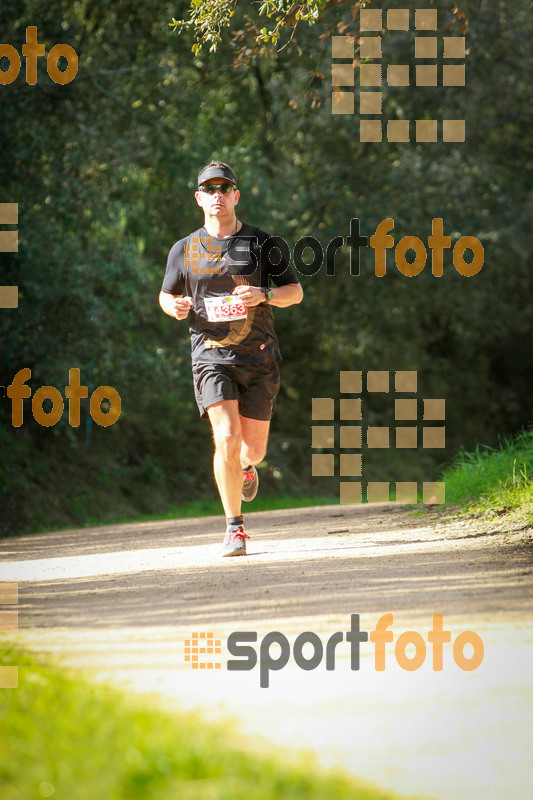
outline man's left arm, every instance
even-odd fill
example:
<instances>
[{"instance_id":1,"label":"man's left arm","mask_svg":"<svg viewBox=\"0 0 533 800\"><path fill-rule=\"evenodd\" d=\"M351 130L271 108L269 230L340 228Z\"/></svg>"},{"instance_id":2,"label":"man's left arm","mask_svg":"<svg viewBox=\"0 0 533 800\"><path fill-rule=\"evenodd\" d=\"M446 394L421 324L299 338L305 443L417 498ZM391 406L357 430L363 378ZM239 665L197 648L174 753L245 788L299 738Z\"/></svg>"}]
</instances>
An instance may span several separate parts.
<instances>
[{"instance_id":1,"label":"man's left arm","mask_svg":"<svg viewBox=\"0 0 533 800\"><path fill-rule=\"evenodd\" d=\"M282 308L297 304L301 302L303 298L303 290L300 283L289 283L281 286L272 287L273 298L266 303L269 305ZM248 285L239 285L234 288L233 294L238 295L247 307L252 307L267 301L263 290L257 287Z\"/></svg>"},{"instance_id":2,"label":"man's left arm","mask_svg":"<svg viewBox=\"0 0 533 800\"><path fill-rule=\"evenodd\" d=\"M267 302L270 305L283 308L289 306L300 303L303 298L303 290L300 283L290 283L277 287L272 287L273 298Z\"/></svg>"}]
</instances>

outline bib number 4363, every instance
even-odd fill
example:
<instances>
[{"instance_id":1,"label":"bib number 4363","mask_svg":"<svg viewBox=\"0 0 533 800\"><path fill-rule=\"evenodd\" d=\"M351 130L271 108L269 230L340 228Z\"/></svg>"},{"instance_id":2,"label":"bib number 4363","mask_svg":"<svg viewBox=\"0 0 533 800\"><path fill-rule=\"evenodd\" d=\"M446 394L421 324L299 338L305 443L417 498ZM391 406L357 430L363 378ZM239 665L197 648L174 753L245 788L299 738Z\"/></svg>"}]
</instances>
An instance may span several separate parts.
<instances>
[{"instance_id":1,"label":"bib number 4363","mask_svg":"<svg viewBox=\"0 0 533 800\"><path fill-rule=\"evenodd\" d=\"M204 298L207 316L210 322L216 322L229 321L247 318L247 309L244 303L237 296L228 295L214 297Z\"/></svg>"}]
</instances>

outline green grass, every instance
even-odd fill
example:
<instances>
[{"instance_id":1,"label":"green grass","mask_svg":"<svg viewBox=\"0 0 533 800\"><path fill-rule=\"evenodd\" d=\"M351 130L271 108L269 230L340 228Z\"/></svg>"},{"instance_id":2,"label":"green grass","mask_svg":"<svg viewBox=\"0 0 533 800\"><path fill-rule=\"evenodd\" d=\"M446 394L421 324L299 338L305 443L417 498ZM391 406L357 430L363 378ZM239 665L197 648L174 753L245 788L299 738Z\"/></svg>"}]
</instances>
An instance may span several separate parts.
<instances>
[{"instance_id":1,"label":"green grass","mask_svg":"<svg viewBox=\"0 0 533 800\"><path fill-rule=\"evenodd\" d=\"M269 497L259 496L254 499L252 505L243 507L243 512L267 511L325 505L338 504L338 497L282 495L281 496ZM141 522L165 519L174 519L220 515L224 514L220 499L193 500L189 503L174 507L164 514L145 515L133 518L118 520L119 523L126 522Z\"/></svg>"},{"instance_id":2,"label":"green grass","mask_svg":"<svg viewBox=\"0 0 533 800\"><path fill-rule=\"evenodd\" d=\"M512 440L505 439L497 449L486 446L478 446L474 452L461 452L450 468L445 471L443 476L446 486L446 503L463 506L469 510L486 510L492 508L520 508L533 522L533 432L523 432Z\"/></svg>"},{"instance_id":3,"label":"green grass","mask_svg":"<svg viewBox=\"0 0 533 800\"><path fill-rule=\"evenodd\" d=\"M173 714L149 707L139 698L131 698L100 684L92 684L24 652L0 645L0 664L19 665L19 688L0 690L0 746L3 756L0 762L0 796L6 800L37 800L42 797L52 797L56 800L164 800L278 800L392 800L393 794L360 783L338 772L321 772L312 765L310 757L287 758L274 752L265 754L257 745L253 752L229 725L207 723L192 713Z\"/></svg>"},{"instance_id":4,"label":"green grass","mask_svg":"<svg viewBox=\"0 0 533 800\"><path fill-rule=\"evenodd\" d=\"M50 526L41 525L32 529L31 534L36 534L53 531L69 530L75 527L95 527L113 524L123 524L171 519L177 519L208 516L224 515L223 507L219 499L209 499L205 498L176 506L174 506L164 513L119 516L111 521L108 519L104 520L99 516L90 516L84 519L82 523L74 523ZM325 496L301 496L284 495L273 497L256 497L249 511L268 511L286 509L338 504L338 498ZM243 513L249 509L244 508Z\"/></svg>"}]
</instances>

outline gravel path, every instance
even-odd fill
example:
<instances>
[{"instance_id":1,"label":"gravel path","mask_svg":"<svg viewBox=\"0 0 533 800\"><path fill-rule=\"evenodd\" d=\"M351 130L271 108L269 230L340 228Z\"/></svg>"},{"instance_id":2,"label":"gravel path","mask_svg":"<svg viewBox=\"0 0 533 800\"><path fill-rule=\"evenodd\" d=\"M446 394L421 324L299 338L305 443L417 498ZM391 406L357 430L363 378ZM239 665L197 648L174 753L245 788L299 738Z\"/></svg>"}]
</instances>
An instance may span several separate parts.
<instances>
[{"instance_id":1,"label":"gravel path","mask_svg":"<svg viewBox=\"0 0 533 800\"><path fill-rule=\"evenodd\" d=\"M0 541L0 581L19 582L19 632L11 637L38 652L53 653L87 673L139 691L154 693L167 706L201 708L207 717L232 716L253 741L312 750L322 765L339 765L382 786L445 800L500 800L504 793L515 800L530 799L533 780L528 734L532 723L533 533L506 515L491 520L448 521L433 513L415 516L393 506L366 505L322 507L247 514L248 557L220 559L220 518L139 523L60 532ZM325 660L313 671L300 670L292 655L283 669L227 671L227 638L232 631L257 631L256 652L266 634L279 630L292 646L298 633L314 631L325 646L332 633L349 631L351 614L359 614L361 630L372 631L383 614L393 613L393 642L386 645L385 671L376 671L373 642L362 642L360 670L351 669L349 642L343 640L336 648L335 671L326 671ZM195 670L184 659L184 644L196 632L212 632L221 642L221 655L199 655L200 662L213 659L221 668ZM400 668L395 657L396 642L403 631L418 631L428 648L424 664L414 672ZM474 671L461 670L455 662L451 645L462 631L476 631L484 645L483 663ZM442 614L453 641L443 647L444 670L433 671L431 646L426 639L434 614ZM260 674L268 675L269 688L260 688ZM270 645L272 659L280 657L280 646ZM302 658L312 657L312 645L303 647ZM469 659L474 649L467 643L463 655ZM409 645L405 656L414 655L414 645Z\"/></svg>"}]
</instances>

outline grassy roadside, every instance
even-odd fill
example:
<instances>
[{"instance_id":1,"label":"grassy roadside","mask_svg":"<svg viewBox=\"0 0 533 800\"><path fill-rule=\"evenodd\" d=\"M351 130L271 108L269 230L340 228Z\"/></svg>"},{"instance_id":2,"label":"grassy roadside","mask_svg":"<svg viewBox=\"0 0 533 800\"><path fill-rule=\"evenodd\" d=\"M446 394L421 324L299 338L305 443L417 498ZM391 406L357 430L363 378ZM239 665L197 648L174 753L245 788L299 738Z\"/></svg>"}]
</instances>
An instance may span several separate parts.
<instances>
[{"instance_id":1,"label":"grassy roadside","mask_svg":"<svg viewBox=\"0 0 533 800\"><path fill-rule=\"evenodd\" d=\"M165 514L144 515L139 517L120 520L118 522L141 522L195 517L202 516L223 516L223 511L219 498L211 500L198 500L172 508ZM282 495L275 497L264 497L258 496L254 499L252 511L268 511L326 505L338 503L338 498L314 495L304 496Z\"/></svg>"},{"instance_id":2,"label":"grassy roadside","mask_svg":"<svg viewBox=\"0 0 533 800\"><path fill-rule=\"evenodd\" d=\"M460 453L453 464L442 475L446 485L446 502L458 507L459 512L484 515L499 515L509 512L519 513L527 523L533 523L533 431L522 433L512 440L506 439L502 441L498 449L485 446L478 446L475 451Z\"/></svg>"},{"instance_id":3,"label":"grassy roadside","mask_svg":"<svg viewBox=\"0 0 533 800\"><path fill-rule=\"evenodd\" d=\"M7 536L115 524L222 515L221 504L212 486L212 494L201 499L178 503L174 494L165 493L153 475L142 472L133 477L125 468L117 470L115 464L100 461L96 453L88 453L82 465L71 464L68 474L51 474L45 463L43 454L32 457L29 463L35 475L27 475L25 469L11 470L8 465L0 466L0 504L4 513L0 517L0 535ZM529 525L533 522L533 432L524 432L512 440L504 440L499 449L479 445L473 452L462 451L442 476L446 486L446 505L458 513L487 514L492 510L519 513ZM338 495L332 496L260 493L253 503L253 512L324 505L338 505ZM426 509L420 495L416 514L423 514ZM50 493L50 486L62 488ZM162 510L153 513L154 507Z\"/></svg>"},{"instance_id":4,"label":"grassy roadside","mask_svg":"<svg viewBox=\"0 0 533 800\"><path fill-rule=\"evenodd\" d=\"M126 515L104 521L98 516L87 516L80 525L71 524L55 525L51 526L41 525L32 530L30 534L46 533L53 530L53 532L72 529L74 527L97 527L110 524L116 525L157 521L209 516L218 516L223 517L223 510L219 498L194 500L177 506L173 506L164 513L159 513L135 515ZM275 497L258 497L254 499L252 511L267 511L308 507L325 505L338 504L338 498L314 495L302 496L283 495Z\"/></svg>"},{"instance_id":5,"label":"grassy roadside","mask_svg":"<svg viewBox=\"0 0 533 800\"><path fill-rule=\"evenodd\" d=\"M104 449L101 442L95 441L89 450L76 440L67 445L54 436L36 448L30 433L14 436L12 431L0 425L0 538L77 528L119 524L123 522L142 521L223 514L212 472L211 442L208 438L201 452L202 463L195 463L195 471L177 470L175 463L170 469L168 460L159 462L152 457L128 459L125 454ZM309 483L283 482L273 477L273 467L270 463L261 473L261 494L254 503L254 510L268 510L326 504L336 501L326 489L321 497ZM185 449L180 457L186 462L189 452Z\"/></svg>"},{"instance_id":6,"label":"grassy roadside","mask_svg":"<svg viewBox=\"0 0 533 800\"><path fill-rule=\"evenodd\" d=\"M19 666L19 688L0 690L0 748L7 756L0 761L0 795L7 800L30 800L53 797L57 800L134 800L138 798L145 800L271 800L281 798L289 800L392 800L396 795L365 785L339 773L318 771L305 756L294 759L251 751L229 725L206 723L192 713L176 714L150 709L138 698L131 699L118 691L88 682L19 650L0 644L0 664Z\"/></svg>"}]
</instances>

